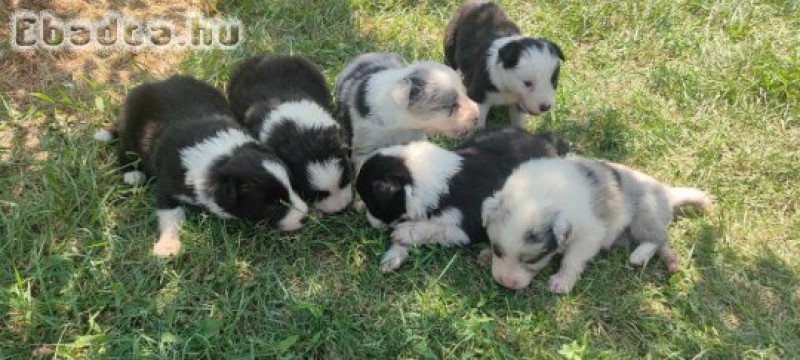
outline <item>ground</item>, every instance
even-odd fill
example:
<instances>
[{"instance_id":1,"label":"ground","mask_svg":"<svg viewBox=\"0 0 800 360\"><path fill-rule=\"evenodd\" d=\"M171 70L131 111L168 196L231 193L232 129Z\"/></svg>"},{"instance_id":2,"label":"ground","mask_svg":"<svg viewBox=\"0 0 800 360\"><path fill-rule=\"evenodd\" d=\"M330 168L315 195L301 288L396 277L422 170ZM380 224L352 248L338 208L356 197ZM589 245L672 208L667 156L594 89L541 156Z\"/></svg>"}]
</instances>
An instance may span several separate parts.
<instances>
[{"instance_id":1,"label":"ground","mask_svg":"<svg viewBox=\"0 0 800 360\"><path fill-rule=\"evenodd\" d=\"M409 59L442 59L442 32L457 3L437 0L274 0L157 2L154 6L124 1L0 0L0 188L0 358L56 357L69 358L270 358L274 357L325 358L794 358L800 353L800 7L790 0L500 1L527 34L546 37L560 44L566 55L555 111L528 121L529 130L553 130L570 141L578 153L619 161L670 183L707 189L717 203L710 213L679 218L670 229L670 240L681 259L681 271L670 275L658 260L639 270L628 266L626 248L604 254L591 264L570 295L549 294L545 279L556 270L552 265L524 291L504 291L475 260L482 245L458 249L420 247L397 273L385 275L377 271L389 234L370 228L362 214L352 213L312 221L302 232L283 234L190 210L180 257L160 262L149 253L157 234L152 188L123 185L111 146L92 141L92 132L113 122L125 91L142 82L177 72L191 74L223 89L232 63L259 52L301 54L320 64L331 84L346 61L366 51L398 51ZM94 18L108 8L140 16L180 16L184 8L196 8L211 16L236 16L246 24L245 43L234 51L195 51L168 53L15 53L8 47L8 9L53 9L58 15ZM491 120L504 125L505 115L497 112Z\"/></svg>"}]
</instances>

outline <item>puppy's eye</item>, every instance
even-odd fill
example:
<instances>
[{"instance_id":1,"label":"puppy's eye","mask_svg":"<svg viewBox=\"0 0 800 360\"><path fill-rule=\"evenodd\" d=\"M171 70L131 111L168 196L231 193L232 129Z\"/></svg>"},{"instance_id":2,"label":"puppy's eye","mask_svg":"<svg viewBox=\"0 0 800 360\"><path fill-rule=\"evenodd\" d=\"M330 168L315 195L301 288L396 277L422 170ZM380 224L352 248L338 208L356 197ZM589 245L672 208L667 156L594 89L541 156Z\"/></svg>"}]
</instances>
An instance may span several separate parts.
<instances>
[{"instance_id":1,"label":"puppy's eye","mask_svg":"<svg viewBox=\"0 0 800 360\"><path fill-rule=\"evenodd\" d=\"M528 88L530 88L534 86L533 81L523 81L524 86Z\"/></svg>"},{"instance_id":2,"label":"puppy's eye","mask_svg":"<svg viewBox=\"0 0 800 360\"><path fill-rule=\"evenodd\" d=\"M494 255L499 258L502 258L504 254L503 253L501 248L496 244L492 244L492 250Z\"/></svg>"},{"instance_id":3,"label":"puppy's eye","mask_svg":"<svg viewBox=\"0 0 800 360\"><path fill-rule=\"evenodd\" d=\"M448 107L448 116L452 116L459 108L460 105L458 103L454 103L454 104Z\"/></svg>"}]
</instances>

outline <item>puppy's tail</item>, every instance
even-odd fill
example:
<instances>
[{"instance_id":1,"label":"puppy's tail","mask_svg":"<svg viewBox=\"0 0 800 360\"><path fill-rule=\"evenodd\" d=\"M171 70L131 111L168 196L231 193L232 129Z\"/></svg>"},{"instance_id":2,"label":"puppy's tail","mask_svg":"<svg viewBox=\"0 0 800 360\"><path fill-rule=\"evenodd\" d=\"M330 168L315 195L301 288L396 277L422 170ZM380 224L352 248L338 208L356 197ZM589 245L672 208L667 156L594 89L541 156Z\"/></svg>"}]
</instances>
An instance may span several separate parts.
<instances>
[{"instance_id":1,"label":"puppy's tail","mask_svg":"<svg viewBox=\"0 0 800 360\"><path fill-rule=\"evenodd\" d=\"M116 138L117 134L116 129L112 128L101 128L94 133L93 138L98 141L105 142L109 142Z\"/></svg>"},{"instance_id":2,"label":"puppy's tail","mask_svg":"<svg viewBox=\"0 0 800 360\"><path fill-rule=\"evenodd\" d=\"M702 211L705 211L712 207L713 203L712 198L705 192L697 188L685 187L673 187L669 189L668 197L670 204L673 210L677 212L682 212L681 209L687 207Z\"/></svg>"}]
</instances>

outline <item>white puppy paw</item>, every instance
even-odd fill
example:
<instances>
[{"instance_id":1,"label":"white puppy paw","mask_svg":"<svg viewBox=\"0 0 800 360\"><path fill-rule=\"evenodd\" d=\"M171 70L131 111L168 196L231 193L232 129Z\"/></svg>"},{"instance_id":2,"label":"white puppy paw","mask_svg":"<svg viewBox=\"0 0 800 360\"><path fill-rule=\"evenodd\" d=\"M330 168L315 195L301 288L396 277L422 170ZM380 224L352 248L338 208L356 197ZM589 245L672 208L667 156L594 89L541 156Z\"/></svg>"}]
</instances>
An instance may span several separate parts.
<instances>
[{"instance_id":1,"label":"white puppy paw","mask_svg":"<svg viewBox=\"0 0 800 360\"><path fill-rule=\"evenodd\" d=\"M486 248L481 251L477 257L477 263L482 267L486 267L491 265L492 261L493 253L491 248Z\"/></svg>"},{"instance_id":2,"label":"white puppy paw","mask_svg":"<svg viewBox=\"0 0 800 360\"><path fill-rule=\"evenodd\" d=\"M128 171L130 172L125 172L123 175L123 180L126 184L131 185L136 185L144 183L146 179L146 177L144 173L140 171Z\"/></svg>"},{"instance_id":3,"label":"white puppy paw","mask_svg":"<svg viewBox=\"0 0 800 360\"><path fill-rule=\"evenodd\" d=\"M171 257L179 253L181 247L181 243L178 239L170 238L165 239L161 239L154 245L153 249L153 253L156 257L163 258L167 258Z\"/></svg>"},{"instance_id":4,"label":"white puppy paw","mask_svg":"<svg viewBox=\"0 0 800 360\"><path fill-rule=\"evenodd\" d=\"M381 264L380 269L382 273L387 273L392 272L396 270L404 263L408 256L408 248L404 246L392 245L388 251L384 254L381 260Z\"/></svg>"},{"instance_id":5,"label":"white puppy paw","mask_svg":"<svg viewBox=\"0 0 800 360\"><path fill-rule=\"evenodd\" d=\"M409 246L413 245L417 243L415 229L413 222L404 222L397 225L392 232L391 237L393 243L402 245Z\"/></svg>"},{"instance_id":6,"label":"white puppy paw","mask_svg":"<svg viewBox=\"0 0 800 360\"><path fill-rule=\"evenodd\" d=\"M554 293L559 294L564 294L569 293L577 281L576 277L565 274L558 273L551 276L549 280L549 290Z\"/></svg>"}]
</instances>

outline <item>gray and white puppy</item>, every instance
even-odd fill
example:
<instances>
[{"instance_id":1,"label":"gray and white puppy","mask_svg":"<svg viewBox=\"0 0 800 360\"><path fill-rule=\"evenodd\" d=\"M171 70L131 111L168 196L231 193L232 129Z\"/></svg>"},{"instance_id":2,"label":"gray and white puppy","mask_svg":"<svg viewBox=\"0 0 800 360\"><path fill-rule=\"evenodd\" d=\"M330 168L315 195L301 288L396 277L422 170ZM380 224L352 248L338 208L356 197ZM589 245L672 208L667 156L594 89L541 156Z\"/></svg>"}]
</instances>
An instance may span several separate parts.
<instances>
[{"instance_id":1,"label":"gray and white puppy","mask_svg":"<svg viewBox=\"0 0 800 360\"><path fill-rule=\"evenodd\" d=\"M483 261L491 257L492 275L503 286L514 289L525 288L539 271L546 266L556 253L563 253L560 270L549 279L549 289L555 293L567 293L572 289L587 263L602 249L607 249L623 240L630 241L637 246L628 259L632 265L642 266L657 252L672 273L678 270L678 258L667 243L667 230L675 211L684 205L704 209L712 204L711 198L704 192L696 188L674 187L661 183L647 175L619 164L588 159L575 158L571 159L542 159L525 162L513 172L499 192L482 203L482 219L491 243L491 248L484 250L480 256Z\"/></svg>"},{"instance_id":2,"label":"gray and white puppy","mask_svg":"<svg viewBox=\"0 0 800 360\"><path fill-rule=\"evenodd\" d=\"M397 53L368 53L358 57L347 65L336 80L335 91L337 106L337 118L349 131L352 136L351 142L354 162L357 170L368 155L381 148L425 139L427 133L436 133L455 138L463 137L476 126L479 113L477 104L469 98L458 74L452 69L444 65L432 62L418 62L409 64Z\"/></svg>"},{"instance_id":3,"label":"gray and white puppy","mask_svg":"<svg viewBox=\"0 0 800 360\"><path fill-rule=\"evenodd\" d=\"M540 114L549 110L555 105L555 93L558 83L560 64L565 59L562 51L555 43L543 38L533 38L522 36L519 28L497 4L484 0L471 0L464 3L456 12L448 23L445 33L444 41L445 63L462 72L470 98L480 104L480 127L484 127L490 107L507 104L512 125L523 126L523 113Z\"/></svg>"}]
</instances>

